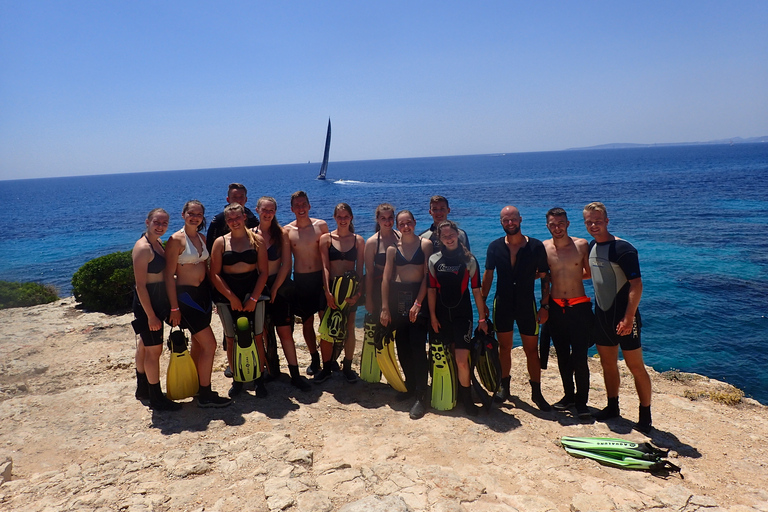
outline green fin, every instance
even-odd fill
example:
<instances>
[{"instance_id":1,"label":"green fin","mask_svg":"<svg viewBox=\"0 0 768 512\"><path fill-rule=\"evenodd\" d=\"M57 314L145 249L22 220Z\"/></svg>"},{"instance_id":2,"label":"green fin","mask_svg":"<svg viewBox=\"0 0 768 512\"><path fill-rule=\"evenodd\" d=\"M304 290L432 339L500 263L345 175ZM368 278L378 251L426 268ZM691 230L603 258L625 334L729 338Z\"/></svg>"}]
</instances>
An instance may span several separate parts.
<instances>
[{"instance_id":1,"label":"green fin","mask_svg":"<svg viewBox=\"0 0 768 512\"><path fill-rule=\"evenodd\" d=\"M377 329L375 344L376 348L376 360L378 365L388 384L396 390L400 392L405 392L407 391L395 352L394 341L394 333L390 328L381 327L381 329Z\"/></svg>"},{"instance_id":2,"label":"green fin","mask_svg":"<svg viewBox=\"0 0 768 512\"><path fill-rule=\"evenodd\" d=\"M493 324L487 320L489 334L483 333L480 329L476 329L473 338L473 349L471 354L476 367L480 382L483 388L493 395L498 391L501 383L501 369L498 345L498 341L493 336Z\"/></svg>"},{"instance_id":3,"label":"green fin","mask_svg":"<svg viewBox=\"0 0 768 512\"><path fill-rule=\"evenodd\" d=\"M374 343L374 333L377 323L374 317L366 313L364 323L364 337L361 358L361 379L366 382L376 383L380 382L382 374L377 361Z\"/></svg>"},{"instance_id":4,"label":"green fin","mask_svg":"<svg viewBox=\"0 0 768 512\"><path fill-rule=\"evenodd\" d=\"M627 456L620 458L616 458L601 453L571 448L565 447L566 452L575 457L593 459L604 465L625 469L630 469L654 471L658 471L664 469L669 469L677 471L681 469L667 461L657 460L647 460L639 459Z\"/></svg>"},{"instance_id":5,"label":"green fin","mask_svg":"<svg viewBox=\"0 0 768 512\"><path fill-rule=\"evenodd\" d=\"M345 310L348 303L344 300L356 294L359 280L357 276L354 272L346 272L341 276L335 276L331 285L331 292L337 305L340 310Z\"/></svg>"},{"instance_id":6,"label":"green fin","mask_svg":"<svg viewBox=\"0 0 768 512\"><path fill-rule=\"evenodd\" d=\"M565 436L561 438L561 443L564 447L583 451L587 451L601 453L608 456L618 457L622 457L626 456L636 458L656 461L668 455L668 451L662 450L648 443L637 443L617 438L589 437L575 437Z\"/></svg>"},{"instance_id":7,"label":"green fin","mask_svg":"<svg viewBox=\"0 0 768 512\"><path fill-rule=\"evenodd\" d=\"M430 353L432 364L432 385L431 404L434 409L444 411L453 409L456 405L457 385L456 371L449 351L446 351L442 343L436 341L430 344Z\"/></svg>"},{"instance_id":8,"label":"green fin","mask_svg":"<svg viewBox=\"0 0 768 512\"><path fill-rule=\"evenodd\" d=\"M233 360L234 365L233 372L233 377L236 382L250 382L255 380L261 376L261 364L249 318L242 316L237 319L236 323L237 329L235 334L235 338Z\"/></svg>"}]
</instances>

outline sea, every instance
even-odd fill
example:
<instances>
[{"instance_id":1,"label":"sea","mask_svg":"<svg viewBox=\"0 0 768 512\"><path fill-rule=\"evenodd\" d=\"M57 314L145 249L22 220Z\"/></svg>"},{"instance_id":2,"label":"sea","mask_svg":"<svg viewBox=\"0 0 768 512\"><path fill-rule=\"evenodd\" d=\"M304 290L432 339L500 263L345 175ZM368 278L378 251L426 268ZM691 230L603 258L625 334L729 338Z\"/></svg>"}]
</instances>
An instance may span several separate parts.
<instances>
[{"instance_id":1,"label":"sea","mask_svg":"<svg viewBox=\"0 0 768 512\"><path fill-rule=\"evenodd\" d=\"M508 203L520 208L523 234L541 239L549 238L544 216L549 207L562 206L569 214L571 235L589 239L580 215L584 205L595 200L606 204L612 233L633 243L638 248L644 287L641 305L645 362L661 372L672 369L701 374L733 384L764 405L768 400L768 144L670 146L337 162L330 161L327 181L315 180L320 164L315 163L0 181L0 280L52 283L63 297L71 294L71 275L88 260L112 252L129 250L144 231L146 214L151 208L162 207L172 214L168 235L182 227L181 208L189 198L203 201L209 220L226 205L227 184L241 181L248 187L248 206L254 209L257 199L264 194L278 199L278 218L283 224L292 220L288 199L295 190L306 190L311 201L311 216L326 219L333 230L332 210L339 201L352 205L355 230L366 238L374 232L374 209L383 201L413 212L419 230L429 228L428 202L431 195L440 194L450 199L450 216L468 233L472 250L483 267L488 243L504 234L499 223L499 210Z\"/></svg>"}]
</instances>

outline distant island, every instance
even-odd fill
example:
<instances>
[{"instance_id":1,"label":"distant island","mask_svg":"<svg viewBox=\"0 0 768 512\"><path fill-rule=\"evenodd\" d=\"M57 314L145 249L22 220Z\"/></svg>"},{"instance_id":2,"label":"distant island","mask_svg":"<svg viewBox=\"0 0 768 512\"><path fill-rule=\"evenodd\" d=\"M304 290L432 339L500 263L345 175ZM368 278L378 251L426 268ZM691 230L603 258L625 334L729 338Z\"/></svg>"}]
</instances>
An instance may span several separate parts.
<instances>
[{"instance_id":1,"label":"distant island","mask_svg":"<svg viewBox=\"0 0 768 512\"><path fill-rule=\"evenodd\" d=\"M569 148L564 151L607 149L643 148L653 147L676 146L705 145L741 144L754 143L764 143L768 142L768 136L762 136L760 137L753 137L749 138L735 137L727 139L723 139L700 142L687 142L665 143L642 144L632 143L612 143L586 147Z\"/></svg>"}]
</instances>

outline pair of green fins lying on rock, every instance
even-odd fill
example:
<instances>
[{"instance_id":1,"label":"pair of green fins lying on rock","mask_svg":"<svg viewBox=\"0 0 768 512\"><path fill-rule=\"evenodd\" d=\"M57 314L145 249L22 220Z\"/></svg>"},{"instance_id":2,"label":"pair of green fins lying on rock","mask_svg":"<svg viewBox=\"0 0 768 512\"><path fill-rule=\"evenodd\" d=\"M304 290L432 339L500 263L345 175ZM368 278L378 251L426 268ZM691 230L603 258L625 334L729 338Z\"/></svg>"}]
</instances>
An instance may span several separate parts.
<instances>
[{"instance_id":1,"label":"pair of green fins lying on rock","mask_svg":"<svg viewBox=\"0 0 768 512\"><path fill-rule=\"evenodd\" d=\"M561 438L560 443L569 454L579 458L587 458L595 460L604 465L626 469L646 470L651 472L670 471L680 472L680 468L663 458L668 456L668 450L663 450L648 443L640 443L614 438L590 437L572 437L566 436Z\"/></svg>"},{"instance_id":2,"label":"pair of green fins lying on rock","mask_svg":"<svg viewBox=\"0 0 768 512\"><path fill-rule=\"evenodd\" d=\"M402 372L397 358L394 339L396 333L390 328L381 326L372 315L365 315L365 334L361 359L361 379L368 382L378 383L383 375L388 383L399 392L407 392ZM498 391L501 379L501 371L498 350L498 343L492 335L487 335L477 330L473 339L473 349L471 355L471 367L472 385L489 411L493 395ZM430 364L432 380L431 387L431 405L435 410L448 411L456 407L458 391L458 377L455 364L450 350L437 340L430 342Z\"/></svg>"}]
</instances>

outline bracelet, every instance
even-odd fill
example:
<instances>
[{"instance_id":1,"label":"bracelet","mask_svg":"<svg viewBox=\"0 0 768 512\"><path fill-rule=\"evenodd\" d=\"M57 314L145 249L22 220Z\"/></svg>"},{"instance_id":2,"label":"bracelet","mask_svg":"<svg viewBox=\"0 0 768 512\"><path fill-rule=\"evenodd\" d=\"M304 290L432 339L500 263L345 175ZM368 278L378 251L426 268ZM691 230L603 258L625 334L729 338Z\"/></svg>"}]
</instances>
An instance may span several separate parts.
<instances>
[{"instance_id":1,"label":"bracelet","mask_svg":"<svg viewBox=\"0 0 768 512\"><path fill-rule=\"evenodd\" d=\"M258 302L257 298L256 300L252 295L250 298L249 296L249 300L250 300L254 302Z\"/></svg>"},{"instance_id":2,"label":"bracelet","mask_svg":"<svg viewBox=\"0 0 768 512\"><path fill-rule=\"evenodd\" d=\"M180 308L171 308L170 312L171 311L172 312L176 312L180 311Z\"/></svg>"},{"instance_id":3,"label":"bracelet","mask_svg":"<svg viewBox=\"0 0 768 512\"><path fill-rule=\"evenodd\" d=\"M480 319L479 318L478 323L485 323L486 321L486 319L482 318L484 319Z\"/></svg>"},{"instance_id":4,"label":"bracelet","mask_svg":"<svg viewBox=\"0 0 768 512\"><path fill-rule=\"evenodd\" d=\"M422 306L422 304L416 300L414 301L414 305L415 305L421 308Z\"/></svg>"}]
</instances>

